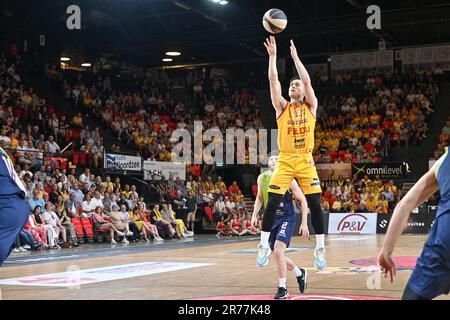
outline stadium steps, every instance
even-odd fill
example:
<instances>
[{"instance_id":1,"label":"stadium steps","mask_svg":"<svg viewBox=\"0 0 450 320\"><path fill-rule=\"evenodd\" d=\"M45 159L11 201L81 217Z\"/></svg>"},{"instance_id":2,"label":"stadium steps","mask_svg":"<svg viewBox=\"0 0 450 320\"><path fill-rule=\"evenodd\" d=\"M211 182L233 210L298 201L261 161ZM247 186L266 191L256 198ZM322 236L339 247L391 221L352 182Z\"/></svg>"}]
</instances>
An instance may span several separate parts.
<instances>
[{"instance_id":1,"label":"stadium steps","mask_svg":"<svg viewBox=\"0 0 450 320\"><path fill-rule=\"evenodd\" d=\"M106 149L114 144L120 146L121 150L127 153L133 153L138 149L135 149L117 139L117 136L110 131L99 125L99 121L90 117L89 118L84 115L86 113L82 110L81 106L77 108L69 101L65 98L63 94L59 91L61 83L49 82L41 76L33 74L26 74L26 82L30 85L51 104L59 114L65 115L68 122L79 112L83 114L83 119L84 125L88 125L91 130L92 130L99 126L101 135L104 141L104 145Z\"/></svg>"}]
</instances>

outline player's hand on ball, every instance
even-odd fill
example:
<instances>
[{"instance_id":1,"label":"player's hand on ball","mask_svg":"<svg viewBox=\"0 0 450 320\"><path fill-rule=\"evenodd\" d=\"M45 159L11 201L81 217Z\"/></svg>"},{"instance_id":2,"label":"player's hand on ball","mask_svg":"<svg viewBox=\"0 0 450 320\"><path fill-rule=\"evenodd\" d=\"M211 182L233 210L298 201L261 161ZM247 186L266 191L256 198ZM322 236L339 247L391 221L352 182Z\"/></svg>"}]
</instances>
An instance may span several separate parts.
<instances>
[{"instance_id":1,"label":"player's hand on ball","mask_svg":"<svg viewBox=\"0 0 450 320\"><path fill-rule=\"evenodd\" d=\"M290 40L290 48L291 56L293 59L298 58L298 55L297 50L294 44L293 40Z\"/></svg>"},{"instance_id":2,"label":"player's hand on ball","mask_svg":"<svg viewBox=\"0 0 450 320\"><path fill-rule=\"evenodd\" d=\"M277 52L277 50L275 38L274 36L270 36L268 39L267 37L265 43L264 41L264 46L265 46L270 57L271 56L276 56Z\"/></svg>"},{"instance_id":3,"label":"player's hand on ball","mask_svg":"<svg viewBox=\"0 0 450 320\"><path fill-rule=\"evenodd\" d=\"M396 266L394 261L392 258L392 254L389 253L384 251L381 251L378 257L378 264L382 272L385 276L385 278L389 275L391 283L392 283L396 274Z\"/></svg>"},{"instance_id":4,"label":"player's hand on ball","mask_svg":"<svg viewBox=\"0 0 450 320\"><path fill-rule=\"evenodd\" d=\"M299 235L301 235L303 237L308 237L309 235L309 230L307 225L303 225L303 223L300 228Z\"/></svg>"}]
</instances>

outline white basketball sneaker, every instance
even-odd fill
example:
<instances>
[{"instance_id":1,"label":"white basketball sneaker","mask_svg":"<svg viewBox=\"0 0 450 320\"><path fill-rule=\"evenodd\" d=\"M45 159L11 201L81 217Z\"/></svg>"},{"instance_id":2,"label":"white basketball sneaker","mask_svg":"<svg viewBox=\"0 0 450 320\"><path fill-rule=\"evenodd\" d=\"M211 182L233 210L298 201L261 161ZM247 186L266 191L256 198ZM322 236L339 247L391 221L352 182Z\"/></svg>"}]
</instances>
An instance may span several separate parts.
<instances>
[{"instance_id":1,"label":"white basketball sneaker","mask_svg":"<svg viewBox=\"0 0 450 320\"><path fill-rule=\"evenodd\" d=\"M325 254L325 248L319 248L314 250L314 255L315 259L314 264L315 268L320 270L325 269L328 267L327 262Z\"/></svg>"},{"instance_id":2,"label":"white basketball sneaker","mask_svg":"<svg viewBox=\"0 0 450 320\"><path fill-rule=\"evenodd\" d=\"M258 251L256 260L256 264L258 267L262 267L266 266L269 262L269 257L271 253L271 249L267 247L268 248L263 247L262 243L261 245L260 243L258 246Z\"/></svg>"}]
</instances>

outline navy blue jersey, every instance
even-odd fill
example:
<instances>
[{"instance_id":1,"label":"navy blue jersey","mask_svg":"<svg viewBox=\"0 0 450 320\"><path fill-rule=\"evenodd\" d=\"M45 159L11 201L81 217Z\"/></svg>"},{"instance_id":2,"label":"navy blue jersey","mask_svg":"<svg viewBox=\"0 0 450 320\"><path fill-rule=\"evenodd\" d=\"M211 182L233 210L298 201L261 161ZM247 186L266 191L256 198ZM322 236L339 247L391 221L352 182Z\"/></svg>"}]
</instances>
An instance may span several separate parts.
<instances>
[{"instance_id":1,"label":"navy blue jersey","mask_svg":"<svg viewBox=\"0 0 450 320\"><path fill-rule=\"evenodd\" d=\"M276 221L280 219L283 219L283 221L294 222L295 220L295 214L293 201L291 192L288 190L283 197L283 198L276 212Z\"/></svg>"},{"instance_id":2,"label":"navy blue jersey","mask_svg":"<svg viewBox=\"0 0 450 320\"><path fill-rule=\"evenodd\" d=\"M450 163L449 148L446 146L444 155L439 159L435 172L437 181L439 187L440 197L441 199L438 205L436 216L437 217L445 213L450 213Z\"/></svg>"},{"instance_id":3,"label":"navy blue jersey","mask_svg":"<svg viewBox=\"0 0 450 320\"><path fill-rule=\"evenodd\" d=\"M0 196L19 195L25 198L26 193L25 189L14 168L14 165L8 154L0 147Z\"/></svg>"}]
</instances>

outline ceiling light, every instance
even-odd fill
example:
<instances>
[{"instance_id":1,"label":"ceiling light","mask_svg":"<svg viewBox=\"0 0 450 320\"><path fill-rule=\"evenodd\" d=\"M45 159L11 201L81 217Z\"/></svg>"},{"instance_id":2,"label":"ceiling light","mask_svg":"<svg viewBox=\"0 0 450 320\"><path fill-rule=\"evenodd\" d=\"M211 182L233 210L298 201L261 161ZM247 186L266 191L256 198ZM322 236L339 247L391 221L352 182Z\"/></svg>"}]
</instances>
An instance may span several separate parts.
<instances>
[{"instance_id":1,"label":"ceiling light","mask_svg":"<svg viewBox=\"0 0 450 320\"><path fill-rule=\"evenodd\" d=\"M218 3L221 5L225 5L229 3L228 1L224 0L223 0Z\"/></svg>"},{"instance_id":2,"label":"ceiling light","mask_svg":"<svg viewBox=\"0 0 450 320\"><path fill-rule=\"evenodd\" d=\"M63 61L70 61L70 58L66 57L61 57L60 60Z\"/></svg>"},{"instance_id":3,"label":"ceiling light","mask_svg":"<svg viewBox=\"0 0 450 320\"><path fill-rule=\"evenodd\" d=\"M91 63L82 63L81 66L84 67L90 67L91 65Z\"/></svg>"},{"instance_id":4,"label":"ceiling light","mask_svg":"<svg viewBox=\"0 0 450 320\"><path fill-rule=\"evenodd\" d=\"M171 51L164 53L168 56L180 56L181 54L180 52L174 51Z\"/></svg>"},{"instance_id":5,"label":"ceiling light","mask_svg":"<svg viewBox=\"0 0 450 320\"><path fill-rule=\"evenodd\" d=\"M171 58L165 58L161 60L164 62L171 62L174 60Z\"/></svg>"},{"instance_id":6,"label":"ceiling light","mask_svg":"<svg viewBox=\"0 0 450 320\"><path fill-rule=\"evenodd\" d=\"M211 0L215 3L218 3L222 0Z\"/></svg>"}]
</instances>

